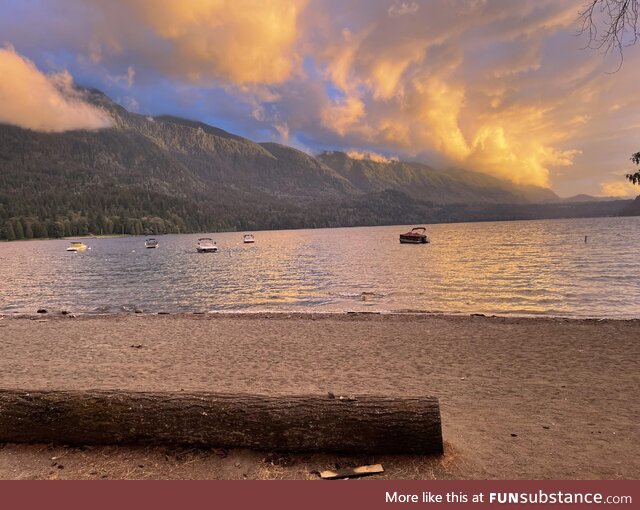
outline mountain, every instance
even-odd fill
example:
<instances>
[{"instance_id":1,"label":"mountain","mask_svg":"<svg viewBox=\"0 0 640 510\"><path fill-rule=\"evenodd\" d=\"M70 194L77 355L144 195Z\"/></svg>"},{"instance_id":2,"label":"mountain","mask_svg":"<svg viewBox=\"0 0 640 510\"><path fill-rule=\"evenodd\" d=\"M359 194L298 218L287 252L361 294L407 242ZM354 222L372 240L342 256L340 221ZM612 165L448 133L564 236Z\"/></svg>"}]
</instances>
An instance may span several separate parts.
<instances>
[{"instance_id":1,"label":"mountain","mask_svg":"<svg viewBox=\"0 0 640 510\"><path fill-rule=\"evenodd\" d=\"M414 198L438 204L467 203L475 204L520 203L555 201L560 199L551 189L534 186L517 186L509 182L485 174L459 169L440 170L421 164L398 161L378 162L367 159L354 159L342 152L322 152L317 158L353 184L362 193L366 193L391 189L404 193Z\"/></svg>"},{"instance_id":2,"label":"mountain","mask_svg":"<svg viewBox=\"0 0 640 510\"><path fill-rule=\"evenodd\" d=\"M561 199L562 202L569 203L576 203L595 202L612 201L621 199L618 197L597 197L585 194L579 194L577 195Z\"/></svg>"},{"instance_id":3,"label":"mountain","mask_svg":"<svg viewBox=\"0 0 640 510\"><path fill-rule=\"evenodd\" d=\"M96 90L84 90L86 99L111 114L115 126L97 131L37 132L9 125L0 125L0 238L55 237L105 233L153 234L172 232L346 226L528 217L542 214L531 202L555 202L560 200L550 189L518 186L483 174L460 169L438 170L422 164L401 162L379 163L368 160L355 160L340 152L323 153L316 157L278 143L258 143L200 122L169 116L150 117L130 112ZM613 203L609 208L592 209L593 214L616 214L623 205ZM566 208L559 215L575 214ZM591 214L583 208L581 214Z\"/></svg>"},{"instance_id":4,"label":"mountain","mask_svg":"<svg viewBox=\"0 0 640 510\"><path fill-rule=\"evenodd\" d=\"M629 203L620 211L619 216L640 216L640 195L633 200Z\"/></svg>"}]
</instances>

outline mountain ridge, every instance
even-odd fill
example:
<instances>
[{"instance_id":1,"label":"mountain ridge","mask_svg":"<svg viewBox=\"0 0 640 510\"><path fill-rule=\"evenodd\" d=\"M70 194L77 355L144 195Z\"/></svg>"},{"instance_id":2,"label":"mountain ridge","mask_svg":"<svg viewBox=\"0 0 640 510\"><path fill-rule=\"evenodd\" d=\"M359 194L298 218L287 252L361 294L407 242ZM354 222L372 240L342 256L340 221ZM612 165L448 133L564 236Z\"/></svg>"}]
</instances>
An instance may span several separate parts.
<instances>
[{"instance_id":1,"label":"mountain ridge","mask_svg":"<svg viewBox=\"0 0 640 510\"><path fill-rule=\"evenodd\" d=\"M505 205L527 209L533 197L560 200L550 189L532 187L520 187L484 174L461 169L438 170L423 164L403 162L380 163L350 158L345 153L333 152L313 156L292 147L272 142L259 143L201 122L165 115L153 117L130 112L96 89L83 91L88 101L110 113L114 126L96 131L39 132L5 124L0 125L0 238L47 237L93 233L148 233L344 226L483 219L483 208ZM502 208L489 214L490 218L509 219L515 209ZM600 206L599 213L616 214L613 206Z\"/></svg>"}]
</instances>

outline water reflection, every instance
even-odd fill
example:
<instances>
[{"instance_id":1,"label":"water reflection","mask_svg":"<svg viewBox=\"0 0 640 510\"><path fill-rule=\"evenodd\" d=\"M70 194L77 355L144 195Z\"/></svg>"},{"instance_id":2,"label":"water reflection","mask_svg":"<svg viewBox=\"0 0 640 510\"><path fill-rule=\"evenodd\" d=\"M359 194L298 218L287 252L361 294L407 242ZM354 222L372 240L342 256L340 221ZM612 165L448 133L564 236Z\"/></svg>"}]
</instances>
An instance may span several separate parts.
<instances>
[{"instance_id":1,"label":"water reflection","mask_svg":"<svg viewBox=\"0 0 640 510\"><path fill-rule=\"evenodd\" d=\"M640 317L640 218L633 218L588 219L434 225L429 228L432 245L399 245L398 236L406 226L261 232L256 234L256 245L243 245L241 233L211 234L221 250L215 254L199 254L194 251L198 235L161 236L159 249L145 250L143 237L87 240L92 250L78 254L66 252L67 240L0 243L0 312L32 312L39 307L87 312L127 311L139 308L149 311L267 310L388 311L409 310L499 314L622 317Z\"/></svg>"}]
</instances>

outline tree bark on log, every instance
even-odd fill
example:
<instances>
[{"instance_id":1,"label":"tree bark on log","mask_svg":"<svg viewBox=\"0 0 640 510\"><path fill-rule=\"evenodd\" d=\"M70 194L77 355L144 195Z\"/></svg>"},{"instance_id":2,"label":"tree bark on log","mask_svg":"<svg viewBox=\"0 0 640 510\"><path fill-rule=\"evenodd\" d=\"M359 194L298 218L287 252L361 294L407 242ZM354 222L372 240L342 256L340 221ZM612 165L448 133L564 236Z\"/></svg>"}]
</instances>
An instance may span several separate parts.
<instances>
[{"instance_id":1,"label":"tree bark on log","mask_svg":"<svg viewBox=\"0 0 640 510\"><path fill-rule=\"evenodd\" d=\"M0 442L37 442L71 444L181 444L208 447L218 446L243 447L262 450L375 453L441 453L443 449L439 403L436 397L412 398L395 398L372 396L352 398L331 398L327 396L264 396L243 394L130 392L126 391L25 391L0 389Z\"/></svg>"}]
</instances>

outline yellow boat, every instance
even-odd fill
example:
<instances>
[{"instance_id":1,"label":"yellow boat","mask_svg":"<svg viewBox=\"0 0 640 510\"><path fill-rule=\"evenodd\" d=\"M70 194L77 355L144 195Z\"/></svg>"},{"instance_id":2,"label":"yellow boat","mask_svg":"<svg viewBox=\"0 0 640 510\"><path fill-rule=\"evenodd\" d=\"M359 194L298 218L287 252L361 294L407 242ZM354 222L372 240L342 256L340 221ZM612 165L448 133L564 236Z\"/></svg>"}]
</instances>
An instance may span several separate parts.
<instances>
[{"instance_id":1,"label":"yellow boat","mask_svg":"<svg viewBox=\"0 0 640 510\"><path fill-rule=\"evenodd\" d=\"M66 251L71 252L80 252L84 251L88 249L88 246L81 242L77 242L73 241L75 242L71 242L70 246L66 249Z\"/></svg>"}]
</instances>

